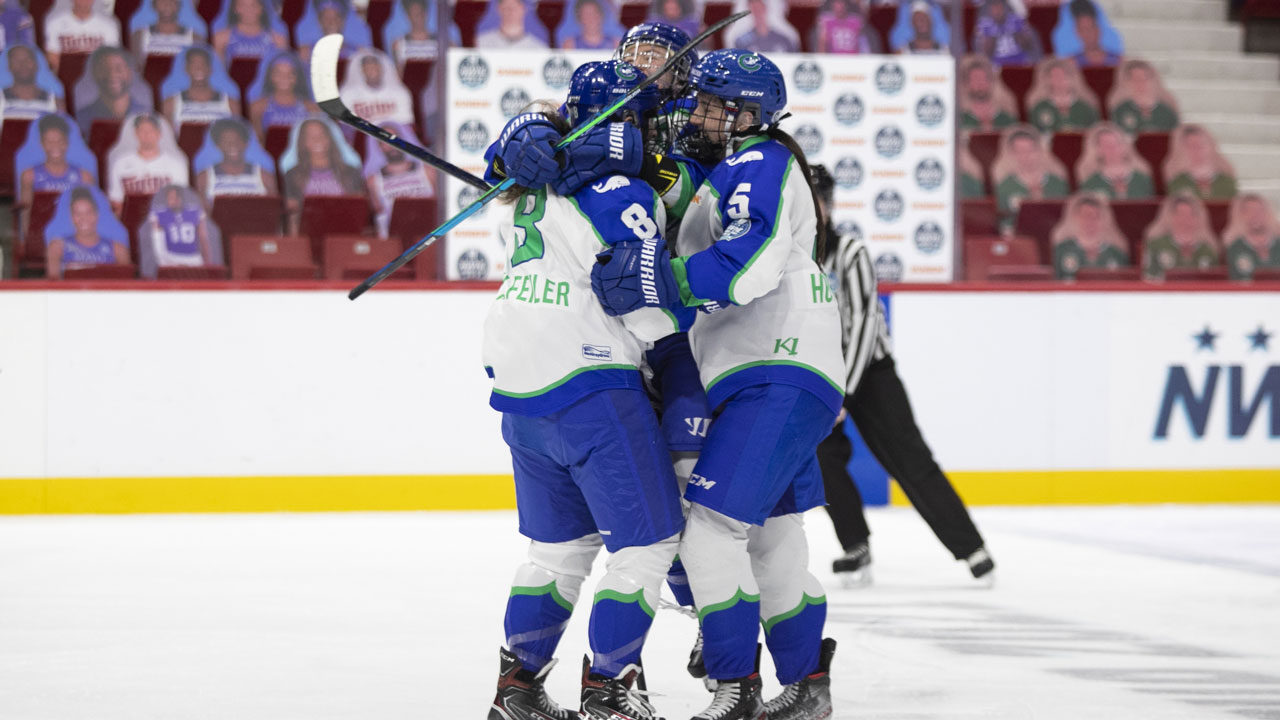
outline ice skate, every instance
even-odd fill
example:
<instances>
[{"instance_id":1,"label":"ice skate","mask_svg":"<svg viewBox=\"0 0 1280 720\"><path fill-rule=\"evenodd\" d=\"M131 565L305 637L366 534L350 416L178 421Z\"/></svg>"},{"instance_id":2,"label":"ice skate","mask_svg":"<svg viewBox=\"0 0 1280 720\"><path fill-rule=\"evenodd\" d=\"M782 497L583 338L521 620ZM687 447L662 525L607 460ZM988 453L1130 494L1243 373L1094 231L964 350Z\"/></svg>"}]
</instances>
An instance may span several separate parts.
<instances>
[{"instance_id":1,"label":"ice skate","mask_svg":"<svg viewBox=\"0 0 1280 720\"><path fill-rule=\"evenodd\" d=\"M798 682L785 686L781 694L766 704L767 720L823 720L832 717L833 712L830 691L829 669L836 646L836 640L829 638L822 640L818 668L812 673Z\"/></svg>"},{"instance_id":2,"label":"ice skate","mask_svg":"<svg viewBox=\"0 0 1280 720\"><path fill-rule=\"evenodd\" d=\"M590 660L584 656L583 681L580 710L577 716L580 720L663 720L645 697L645 692L638 687L641 670L638 665L632 664L625 667L616 679L590 672Z\"/></svg>"},{"instance_id":3,"label":"ice skate","mask_svg":"<svg viewBox=\"0 0 1280 720\"><path fill-rule=\"evenodd\" d=\"M993 586L995 581L994 569L995 565L990 555L984 547L980 547L966 558L966 562L971 573L976 580L988 587Z\"/></svg>"},{"instance_id":4,"label":"ice skate","mask_svg":"<svg viewBox=\"0 0 1280 720\"><path fill-rule=\"evenodd\" d=\"M690 720L766 720L765 707L762 696L762 683L758 672L744 678L715 681L714 696L710 705L695 716Z\"/></svg>"},{"instance_id":5,"label":"ice skate","mask_svg":"<svg viewBox=\"0 0 1280 720\"><path fill-rule=\"evenodd\" d=\"M544 685L545 678L557 661L553 660L535 674L524 669L519 659L505 648L500 649L500 674L497 693L486 720L575 720L577 715L570 710L562 709L547 695Z\"/></svg>"},{"instance_id":6,"label":"ice skate","mask_svg":"<svg viewBox=\"0 0 1280 720\"><path fill-rule=\"evenodd\" d=\"M847 551L844 555L834 561L831 567L844 588L868 587L872 581L871 564L872 560L867 543L860 543Z\"/></svg>"}]
</instances>

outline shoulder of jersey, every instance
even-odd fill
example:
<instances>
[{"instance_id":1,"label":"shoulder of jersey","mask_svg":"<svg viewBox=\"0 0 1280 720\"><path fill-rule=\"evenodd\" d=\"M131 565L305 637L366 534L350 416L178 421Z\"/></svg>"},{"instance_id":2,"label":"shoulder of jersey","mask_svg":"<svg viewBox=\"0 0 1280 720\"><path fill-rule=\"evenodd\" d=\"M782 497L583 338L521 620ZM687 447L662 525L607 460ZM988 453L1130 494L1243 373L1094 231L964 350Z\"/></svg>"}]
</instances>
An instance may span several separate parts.
<instances>
[{"instance_id":1,"label":"shoulder of jersey","mask_svg":"<svg viewBox=\"0 0 1280 720\"><path fill-rule=\"evenodd\" d=\"M781 173L792 157L790 151L779 142L768 140L738 151L727 157L715 170L714 174L733 178L758 176L762 173L774 172Z\"/></svg>"},{"instance_id":2,"label":"shoulder of jersey","mask_svg":"<svg viewBox=\"0 0 1280 720\"><path fill-rule=\"evenodd\" d=\"M611 206L615 204L636 202L649 203L657 196L653 189L644 181L640 179L621 175L613 175L589 184L578 190L573 196L584 210L593 207Z\"/></svg>"}]
</instances>

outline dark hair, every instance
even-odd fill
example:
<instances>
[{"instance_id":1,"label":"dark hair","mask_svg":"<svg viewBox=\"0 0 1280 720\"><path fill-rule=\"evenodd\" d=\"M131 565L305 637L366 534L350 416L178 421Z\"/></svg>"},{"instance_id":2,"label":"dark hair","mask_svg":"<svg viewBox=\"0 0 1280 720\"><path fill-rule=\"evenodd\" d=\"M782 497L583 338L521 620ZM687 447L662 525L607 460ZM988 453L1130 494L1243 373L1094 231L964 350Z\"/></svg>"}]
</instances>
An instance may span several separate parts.
<instances>
[{"instance_id":1,"label":"dark hair","mask_svg":"<svg viewBox=\"0 0 1280 720\"><path fill-rule=\"evenodd\" d=\"M267 61L265 70L263 74L262 92L264 97L274 93L276 89L271 78L271 71L279 62L285 62L293 68L295 73L295 81L291 89L299 98L299 102L304 102L305 94L303 86L303 68L301 62L289 50L280 50Z\"/></svg>"},{"instance_id":2,"label":"dark hair","mask_svg":"<svg viewBox=\"0 0 1280 720\"><path fill-rule=\"evenodd\" d=\"M815 184L813 171L807 161L805 154L793 137L774 124L769 126L765 132L768 137L780 143L789 150L802 170L806 183L810 191L818 221L816 225L816 257L820 262L825 261L827 254L826 229ZM775 222L780 222L784 219L778 218Z\"/></svg>"},{"instance_id":3,"label":"dark hair","mask_svg":"<svg viewBox=\"0 0 1280 720\"><path fill-rule=\"evenodd\" d=\"M21 50L27 52L32 58L32 60L35 60L35 50L26 44L20 43L16 43L9 46L9 56L14 52L12 51Z\"/></svg>"},{"instance_id":4,"label":"dark hair","mask_svg":"<svg viewBox=\"0 0 1280 720\"><path fill-rule=\"evenodd\" d=\"M133 69L126 56L126 52L122 49L114 46L106 46L104 45L95 50L90 60L91 66L92 76L95 82L100 81L102 76L105 72L105 63L110 56L118 56L123 59L132 73Z\"/></svg>"},{"instance_id":5,"label":"dark hair","mask_svg":"<svg viewBox=\"0 0 1280 720\"><path fill-rule=\"evenodd\" d=\"M42 137L48 130L56 130L61 132L66 136L70 136L70 129L68 124L62 117L52 114L43 116L39 119L37 124L39 133Z\"/></svg>"},{"instance_id":6,"label":"dark hair","mask_svg":"<svg viewBox=\"0 0 1280 720\"><path fill-rule=\"evenodd\" d=\"M93 204L95 209L98 209L96 199L90 190L84 186L79 186L72 189L70 198L69 207L76 202L82 200L87 200Z\"/></svg>"},{"instance_id":7,"label":"dark hair","mask_svg":"<svg viewBox=\"0 0 1280 720\"><path fill-rule=\"evenodd\" d=\"M268 14L267 5L272 0L258 0L260 7L260 11L258 21L264 32L272 32L273 28ZM227 24L228 28L233 28L239 24L241 19L238 12L235 7L235 0L223 0L228 4L227 19Z\"/></svg>"},{"instance_id":8,"label":"dark hair","mask_svg":"<svg viewBox=\"0 0 1280 720\"><path fill-rule=\"evenodd\" d=\"M1096 8L1091 0L1071 0L1069 7L1069 12L1074 18L1089 17L1096 20L1098 14Z\"/></svg>"},{"instance_id":9,"label":"dark hair","mask_svg":"<svg viewBox=\"0 0 1280 720\"><path fill-rule=\"evenodd\" d=\"M195 56L203 57L206 62L212 67L212 55L207 49L197 46L191 46L186 51L184 58L184 66L190 63L191 59Z\"/></svg>"},{"instance_id":10,"label":"dark hair","mask_svg":"<svg viewBox=\"0 0 1280 720\"><path fill-rule=\"evenodd\" d=\"M135 130L139 128L144 122L152 124L158 131L160 128L160 123L157 117L153 114L149 112L145 112L139 114L134 120L132 124Z\"/></svg>"},{"instance_id":11,"label":"dark hair","mask_svg":"<svg viewBox=\"0 0 1280 720\"><path fill-rule=\"evenodd\" d=\"M224 133L229 131L239 135L242 140L247 144L250 138L248 128L240 120L230 117L217 119L210 128L209 134L216 144L220 136Z\"/></svg>"},{"instance_id":12,"label":"dark hair","mask_svg":"<svg viewBox=\"0 0 1280 720\"><path fill-rule=\"evenodd\" d=\"M812 178L811 181L813 186L817 191L819 197L830 205L834 198L834 178L823 164L814 164L810 166Z\"/></svg>"},{"instance_id":13,"label":"dark hair","mask_svg":"<svg viewBox=\"0 0 1280 720\"><path fill-rule=\"evenodd\" d=\"M425 10L427 7L427 0L401 0L401 4L407 9L413 5L418 5L422 6Z\"/></svg>"}]
</instances>

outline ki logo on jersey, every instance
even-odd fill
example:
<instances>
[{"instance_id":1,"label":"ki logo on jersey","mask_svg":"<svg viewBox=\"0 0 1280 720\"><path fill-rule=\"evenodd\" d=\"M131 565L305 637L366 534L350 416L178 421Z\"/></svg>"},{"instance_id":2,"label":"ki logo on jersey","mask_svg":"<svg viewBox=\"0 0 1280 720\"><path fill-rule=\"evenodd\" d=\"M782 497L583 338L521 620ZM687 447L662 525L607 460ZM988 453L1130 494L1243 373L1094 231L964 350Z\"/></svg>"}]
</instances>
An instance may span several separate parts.
<instances>
[{"instance_id":1,"label":"ki logo on jersey","mask_svg":"<svg viewBox=\"0 0 1280 720\"><path fill-rule=\"evenodd\" d=\"M704 489L709 490L714 487L717 483L716 481L712 481L698 474L692 473L690 476L689 485L703 488Z\"/></svg>"},{"instance_id":2,"label":"ki logo on jersey","mask_svg":"<svg viewBox=\"0 0 1280 720\"><path fill-rule=\"evenodd\" d=\"M689 429L688 432L691 436L706 438L710 423L710 418L697 417L687 418L683 419Z\"/></svg>"}]
</instances>

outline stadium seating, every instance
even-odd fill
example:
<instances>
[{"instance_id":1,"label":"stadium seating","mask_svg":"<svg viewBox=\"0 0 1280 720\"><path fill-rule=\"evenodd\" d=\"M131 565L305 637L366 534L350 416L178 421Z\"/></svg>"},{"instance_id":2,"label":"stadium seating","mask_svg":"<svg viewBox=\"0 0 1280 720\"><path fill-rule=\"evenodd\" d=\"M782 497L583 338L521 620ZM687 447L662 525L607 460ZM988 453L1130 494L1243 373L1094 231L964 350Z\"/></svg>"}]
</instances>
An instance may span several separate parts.
<instances>
[{"instance_id":1,"label":"stadium seating","mask_svg":"<svg viewBox=\"0 0 1280 720\"><path fill-rule=\"evenodd\" d=\"M962 200L962 225L966 235L996 235L999 231L999 216L994 199L988 198L970 198Z\"/></svg>"},{"instance_id":2,"label":"stadium seating","mask_svg":"<svg viewBox=\"0 0 1280 720\"><path fill-rule=\"evenodd\" d=\"M1061 217L1065 203L1065 199L1048 199L1044 200L1023 200L1018 210L1014 233L1017 235L1035 239L1046 252L1053 227L1057 224Z\"/></svg>"},{"instance_id":3,"label":"stadium seating","mask_svg":"<svg viewBox=\"0 0 1280 720\"><path fill-rule=\"evenodd\" d=\"M965 280L980 282L996 279L1009 279L1019 272L1039 273L1039 270L1031 269L1043 266L1044 260L1039 246L1033 239L1021 237L1008 238L994 237L966 237L964 245L966 261ZM996 268L1003 268L995 273L998 277L993 277L992 270Z\"/></svg>"},{"instance_id":4,"label":"stadium seating","mask_svg":"<svg viewBox=\"0 0 1280 720\"><path fill-rule=\"evenodd\" d=\"M17 179L14 175L14 160L17 149L25 142L31 120L21 119L5 119L0 130L0 195L13 197Z\"/></svg>"},{"instance_id":5,"label":"stadium seating","mask_svg":"<svg viewBox=\"0 0 1280 720\"><path fill-rule=\"evenodd\" d=\"M221 230L224 236L244 235L277 235L281 233L282 215L281 200L279 196L232 196L228 195L215 198L209 217Z\"/></svg>"},{"instance_id":6,"label":"stadium seating","mask_svg":"<svg viewBox=\"0 0 1280 720\"><path fill-rule=\"evenodd\" d=\"M326 235L324 239L323 274L325 279L354 281L363 280L399 256L404 250L402 243L395 239L386 239L357 235ZM414 266L410 264L397 271L388 279L413 279Z\"/></svg>"},{"instance_id":7,"label":"stadium seating","mask_svg":"<svg viewBox=\"0 0 1280 720\"><path fill-rule=\"evenodd\" d=\"M228 269L224 266L217 266L191 267L163 267L157 268L157 279L165 281L203 281L228 279Z\"/></svg>"},{"instance_id":8,"label":"stadium seating","mask_svg":"<svg viewBox=\"0 0 1280 720\"><path fill-rule=\"evenodd\" d=\"M20 237L16 249L16 257L20 274L43 276L45 264L45 251L44 228L54 217L59 196L57 192L35 192L30 207L20 211L28 213L26 234Z\"/></svg>"},{"instance_id":9,"label":"stadium seating","mask_svg":"<svg viewBox=\"0 0 1280 720\"><path fill-rule=\"evenodd\" d=\"M313 259L310 238L296 236L233 235L230 244L230 261L231 279L238 280L269 279L276 280L299 279L315 279L318 270Z\"/></svg>"},{"instance_id":10,"label":"stadium seating","mask_svg":"<svg viewBox=\"0 0 1280 720\"><path fill-rule=\"evenodd\" d=\"M137 267L131 263L124 265L100 265L85 267L68 267L63 269L63 279L67 281L86 280L129 280L137 278Z\"/></svg>"},{"instance_id":11,"label":"stadium seating","mask_svg":"<svg viewBox=\"0 0 1280 720\"><path fill-rule=\"evenodd\" d=\"M323 260L323 237L330 234L364 234L371 229L371 211L367 199L362 196L306 196L303 201L298 233L311 238L313 253Z\"/></svg>"},{"instance_id":12,"label":"stadium seating","mask_svg":"<svg viewBox=\"0 0 1280 720\"><path fill-rule=\"evenodd\" d=\"M1084 134L1076 132L1061 132L1054 135L1052 139L1051 148L1053 153L1064 165L1068 174L1069 184L1072 189L1077 188L1078 180L1075 175L1075 167L1083 152Z\"/></svg>"},{"instance_id":13,"label":"stadium seating","mask_svg":"<svg viewBox=\"0 0 1280 720\"><path fill-rule=\"evenodd\" d=\"M120 220L128 232L130 241L130 252L133 263L139 264L139 230L146 221L149 213L153 195L149 194L134 194L130 193L125 196L120 216Z\"/></svg>"}]
</instances>

